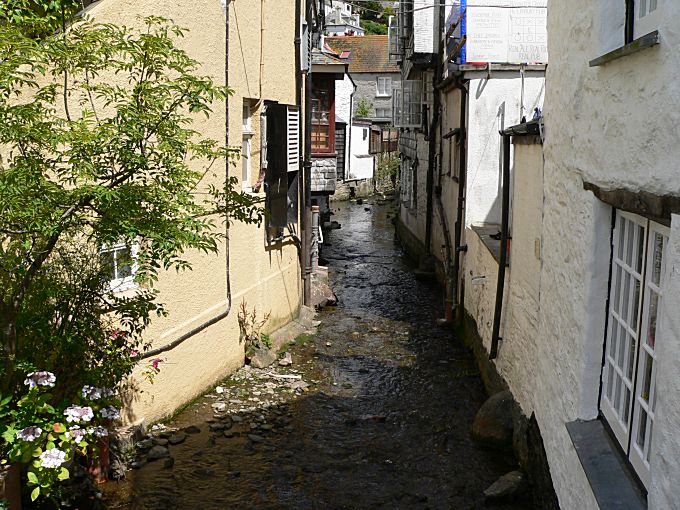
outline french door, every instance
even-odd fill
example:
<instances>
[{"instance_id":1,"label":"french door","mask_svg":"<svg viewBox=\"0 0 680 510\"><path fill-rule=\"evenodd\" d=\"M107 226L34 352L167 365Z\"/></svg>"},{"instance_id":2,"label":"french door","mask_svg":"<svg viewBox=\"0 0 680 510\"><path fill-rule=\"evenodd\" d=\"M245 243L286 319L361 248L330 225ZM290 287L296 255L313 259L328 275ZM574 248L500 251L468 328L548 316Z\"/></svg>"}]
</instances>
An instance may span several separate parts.
<instances>
[{"instance_id":1,"label":"french door","mask_svg":"<svg viewBox=\"0 0 680 510\"><path fill-rule=\"evenodd\" d=\"M664 256L668 240L669 231L666 227L636 215L617 211L613 240L608 326L602 381L601 411L644 484L649 484L649 458L654 419L656 354L658 319L662 296L662 286L665 273Z\"/></svg>"}]
</instances>

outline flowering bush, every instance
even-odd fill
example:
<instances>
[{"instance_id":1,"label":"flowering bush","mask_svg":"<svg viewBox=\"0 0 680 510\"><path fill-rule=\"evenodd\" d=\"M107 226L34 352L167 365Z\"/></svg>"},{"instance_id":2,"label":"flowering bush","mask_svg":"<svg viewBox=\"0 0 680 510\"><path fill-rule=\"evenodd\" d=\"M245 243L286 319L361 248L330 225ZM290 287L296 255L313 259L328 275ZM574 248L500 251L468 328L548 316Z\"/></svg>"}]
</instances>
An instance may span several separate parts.
<instances>
[{"instance_id":1,"label":"flowering bush","mask_svg":"<svg viewBox=\"0 0 680 510\"><path fill-rule=\"evenodd\" d=\"M116 402L113 390L85 385L77 396L78 402L65 404L62 398L60 403L52 390L56 383L56 376L49 372L34 372L27 375L24 383L29 390L14 403L11 396L0 399L0 415L3 425L2 436L4 440L2 463L19 462L27 466L27 482L31 492L31 499L35 501L39 496L52 497L58 494L60 482L70 477L69 467L77 458L96 455L96 439L108 436L108 425L120 418L119 410L113 406Z\"/></svg>"}]
</instances>

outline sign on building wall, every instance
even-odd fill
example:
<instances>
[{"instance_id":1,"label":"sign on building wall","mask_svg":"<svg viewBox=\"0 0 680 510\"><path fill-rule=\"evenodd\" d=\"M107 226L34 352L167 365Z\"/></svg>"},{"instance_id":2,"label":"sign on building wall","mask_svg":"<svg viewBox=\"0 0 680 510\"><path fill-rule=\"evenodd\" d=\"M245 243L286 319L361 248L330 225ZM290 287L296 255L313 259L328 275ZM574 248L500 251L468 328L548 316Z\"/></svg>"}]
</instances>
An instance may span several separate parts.
<instances>
[{"instance_id":1,"label":"sign on building wall","mask_svg":"<svg viewBox=\"0 0 680 510\"><path fill-rule=\"evenodd\" d=\"M460 28L461 35L466 38L464 49L460 57L460 63L548 63L547 38L547 0L461 0L458 9L461 17ZM455 23L456 16L453 11L448 19Z\"/></svg>"}]
</instances>

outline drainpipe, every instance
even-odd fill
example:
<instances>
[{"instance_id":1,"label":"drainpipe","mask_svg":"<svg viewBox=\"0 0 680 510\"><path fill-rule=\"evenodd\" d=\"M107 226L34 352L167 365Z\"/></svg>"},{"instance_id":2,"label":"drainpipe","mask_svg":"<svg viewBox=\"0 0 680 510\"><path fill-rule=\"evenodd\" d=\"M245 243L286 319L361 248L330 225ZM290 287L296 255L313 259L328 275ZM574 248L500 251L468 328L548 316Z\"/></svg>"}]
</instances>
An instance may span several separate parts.
<instances>
[{"instance_id":1,"label":"drainpipe","mask_svg":"<svg viewBox=\"0 0 680 510\"><path fill-rule=\"evenodd\" d=\"M467 119L467 112L468 90L462 81L456 81L455 86L460 92L460 113L458 141L459 143L459 168L458 195L456 221L454 228L454 259L451 277L452 283L452 290L453 306L454 310L458 308L460 304L458 297L459 295L459 283L461 252L467 251L467 247L461 245L466 197L466 185L467 163L466 159L467 141L467 133L466 129Z\"/></svg>"},{"instance_id":2,"label":"drainpipe","mask_svg":"<svg viewBox=\"0 0 680 510\"><path fill-rule=\"evenodd\" d=\"M499 342L503 339L499 336L503 302L507 255L507 245L509 225L509 212L510 158L511 136L504 133L503 138L502 189L502 203L501 234L499 264L497 285L491 347L489 355L489 359L497 358Z\"/></svg>"},{"instance_id":3,"label":"drainpipe","mask_svg":"<svg viewBox=\"0 0 680 510\"><path fill-rule=\"evenodd\" d=\"M167 344L155 349L142 353L133 359L136 361L141 361L171 350L209 327L226 318L230 313L232 302L230 271L230 250L229 221L225 221L226 228L225 247L225 262L227 302L225 310L217 315L196 327ZM229 45L230 19L230 0L223 0L223 7L225 14L226 21L225 28L225 86L229 87L229 63L230 49ZM225 102L225 146L229 147L229 126L230 120L229 105L229 96L227 95ZM229 183L229 178L230 162L228 157L225 157L225 183Z\"/></svg>"},{"instance_id":4,"label":"drainpipe","mask_svg":"<svg viewBox=\"0 0 680 510\"><path fill-rule=\"evenodd\" d=\"M311 102L312 80L312 71L311 66L305 77L305 102L304 106L305 114L305 134L303 174L304 198L304 213L303 251L304 271L304 304L310 307L312 302L311 289L311 263L310 254L312 233L311 228L312 219L311 218L311 170L312 166L311 155L311 135L312 121ZM314 0L307 0L306 11L306 21L310 31L313 25L313 10Z\"/></svg>"},{"instance_id":5,"label":"drainpipe","mask_svg":"<svg viewBox=\"0 0 680 510\"><path fill-rule=\"evenodd\" d=\"M433 216L433 196L435 161L437 152L436 141L437 139L436 134L437 126L440 120L440 95L435 85L441 81L442 69L442 37L438 37L437 55L434 76L432 82L433 105L432 110L432 120L429 132L429 148L428 161L426 203L426 227L425 244L428 254L432 253L431 245ZM438 25L440 29L444 22L444 10L443 5L439 5L439 21Z\"/></svg>"},{"instance_id":6,"label":"drainpipe","mask_svg":"<svg viewBox=\"0 0 680 510\"><path fill-rule=\"evenodd\" d=\"M351 173L351 168L352 156L351 151L352 147L351 143L352 137L353 115L354 96L358 87L354 81L349 73L347 74L353 86L353 91L350 96L349 132L347 138L347 148L345 156L346 162L346 175L343 176L343 180L347 180L347 179Z\"/></svg>"},{"instance_id":7,"label":"drainpipe","mask_svg":"<svg viewBox=\"0 0 680 510\"><path fill-rule=\"evenodd\" d=\"M302 238L298 245L298 253L300 260L300 269L301 279L303 283L303 303L307 277L305 271L304 244L304 240L306 232L305 215L305 198L304 157L303 151L301 151L298 167L299 168L298 189L298 209L301 213L299 218L300 224L300 235ZM295 51L295 63L296 69L295 74L296 104L300 115L302 115L303 107L302 89L303 83L303 75L301 57L301 51L302 19L301 14L302 4L302 0L295 0L296 32L294 37ZM303 130L300 130L300 142L302 142Z\"/></svg>"}]
</instances>

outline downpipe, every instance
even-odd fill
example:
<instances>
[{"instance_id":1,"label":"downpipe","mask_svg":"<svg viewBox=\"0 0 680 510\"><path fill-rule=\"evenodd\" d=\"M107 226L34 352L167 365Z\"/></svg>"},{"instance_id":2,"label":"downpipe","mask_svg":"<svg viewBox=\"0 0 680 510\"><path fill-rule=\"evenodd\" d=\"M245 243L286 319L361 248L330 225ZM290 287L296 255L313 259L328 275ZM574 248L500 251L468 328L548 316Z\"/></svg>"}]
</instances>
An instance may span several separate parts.
<instances>
[{"instance_id":1,"label":"downpipe","mask_svg":"<svg viewBox=\"0 0 680 510\"><path fill-rule=\"evenodd\" d=\"M501 240L500 245L499 264L493 326L492 333L492 342L489 355L489 359L495 359L498 354L499 343L502 339L500 336L500 326L504 294L505 279L507 258L507 247L509 224L509 199L511 135L503 135L502 192Z\"/></svg>"},{"instance_id":2,"label":"downpipe","mask_svg":"<svg viewBox=\"0 0 680 510\"><path fill-rule=\"evenodd\" d=\"M459 169L458 192L456 221L454 228L454 257L450 280L452 308L451 314L455 316L454 311L458 309L460 305L459 297L460 291L459 285L460 277L460 271L461 253L467 251L467 248L461 245L466 197L467 160L466 156L467 142L467 113L468 91L465 85L460 81L456 81L454 85L460 92L460 113L458 141L459 143Z\"/></svg>"}]
</instances>

